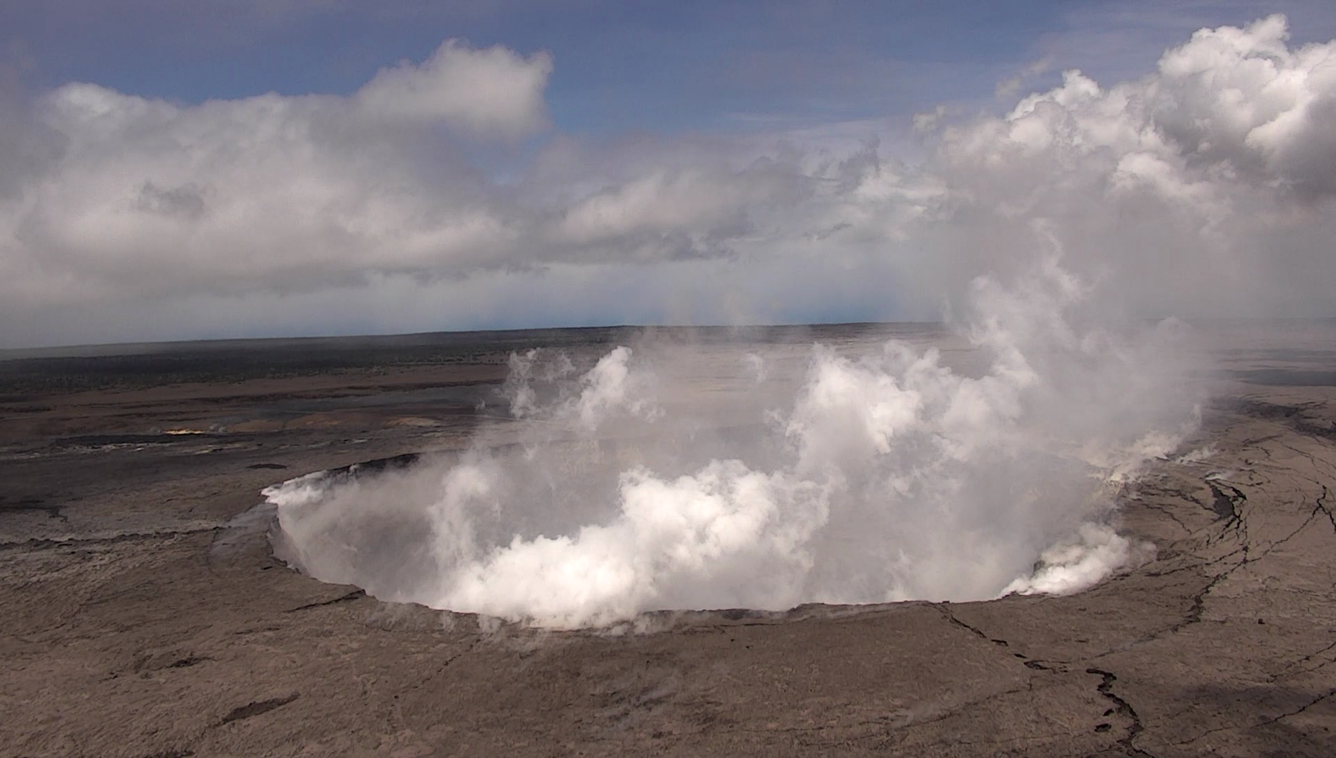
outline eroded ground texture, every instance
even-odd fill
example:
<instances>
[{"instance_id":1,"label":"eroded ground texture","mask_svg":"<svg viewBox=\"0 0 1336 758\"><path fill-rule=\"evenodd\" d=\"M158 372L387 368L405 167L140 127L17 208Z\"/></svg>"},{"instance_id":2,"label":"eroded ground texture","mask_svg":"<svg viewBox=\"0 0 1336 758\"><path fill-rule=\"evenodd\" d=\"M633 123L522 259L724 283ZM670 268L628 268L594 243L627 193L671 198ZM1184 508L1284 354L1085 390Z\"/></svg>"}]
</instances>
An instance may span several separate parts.
<instances>
[{"instance_id":1,"label":"eroded ground texture","mask_svg":"<svg viewBox=\"0 0 1336 758\"><path fill-rule=\"evenodd\" d=\"M234 520L260 502L261 487L305 472L421 450L463 446L483 399L503 377L506 345L470 349L431 346L278 372L249 366L211 378L195 369L126 368L108 385L96 361L9 369L0 417L0 754L19 756L362 755L954 755L1323 756L1336 754L1336 361L1328 331L1279 342L1253 333L1245 346L1221 338L1202 429L1181 452L1210 448L1209 457L1161 461L1125 498L1123 529L1157 545L1155 560L1079 595L950 605L921 603L865 608L802 607L786 614L711 612L650 619L643 634L547 633L465 616L381 603L352 588L321 584L273 560L263 513Z\"/></svg>"}]
</instances>

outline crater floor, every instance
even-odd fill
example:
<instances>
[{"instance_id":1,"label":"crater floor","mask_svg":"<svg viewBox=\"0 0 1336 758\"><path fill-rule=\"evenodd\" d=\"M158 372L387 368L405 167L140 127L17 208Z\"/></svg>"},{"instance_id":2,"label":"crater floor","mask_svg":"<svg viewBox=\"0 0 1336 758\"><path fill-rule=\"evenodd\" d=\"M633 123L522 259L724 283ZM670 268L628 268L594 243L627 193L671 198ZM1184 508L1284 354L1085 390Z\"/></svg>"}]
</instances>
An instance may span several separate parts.
<instances>
[{"instance_id":1,"label":"crater floor","mask_svg":"<svg viewBox=\"0 0 1336 758\"><path fill-rule=\"evenodd\" d=\"M361 351L358 359L269 372L260 345L244 371L145 370L106 381L105 358L0 369L0 744L15 756L358 755L954 755L1323 756L1336 754L1336 461L1336 354L1330 325L1322 333L1218 333L1204 346L1218 361L1201 429L1183 450L1210 449L1209 457L1160 461L1126 496L1122 528L1157 545L1156 560L1074 597L1011 597L986 603L799 608L784 615L726 611L650 616L636 633L541 632L469 616L378 602L353 588L325 585L273 560L261 517L248 517L264 486L302 473L425 450L459 448L489 412L484 401L503 378L507 344Z\"/></svg>"}]
</instances>

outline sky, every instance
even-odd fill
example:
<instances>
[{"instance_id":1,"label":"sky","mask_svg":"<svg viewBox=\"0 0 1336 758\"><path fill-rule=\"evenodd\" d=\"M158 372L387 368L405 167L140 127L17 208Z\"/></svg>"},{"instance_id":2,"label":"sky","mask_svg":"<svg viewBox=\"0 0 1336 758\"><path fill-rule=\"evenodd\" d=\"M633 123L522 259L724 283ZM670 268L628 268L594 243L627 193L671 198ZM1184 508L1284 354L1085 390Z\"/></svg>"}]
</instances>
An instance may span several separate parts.
<instances>
[{"instance_id":1,"label":"sky","mask_svg":"<svg viewBox=\"0 0 1336 758\"><path fill-rule=\"evenodd\" d=\"M0 0L0 347L223 337L375 333L616 323L785 323L940 318L978 275L1010 276L1038 257L1058 256L1088 284L1101 308L1126 316L1336 316L1330 203L1336 182L1336 14L1329 2L794 2L636 3L581 0L463 2L315 0Z\"/></svg>"}]
</instances>

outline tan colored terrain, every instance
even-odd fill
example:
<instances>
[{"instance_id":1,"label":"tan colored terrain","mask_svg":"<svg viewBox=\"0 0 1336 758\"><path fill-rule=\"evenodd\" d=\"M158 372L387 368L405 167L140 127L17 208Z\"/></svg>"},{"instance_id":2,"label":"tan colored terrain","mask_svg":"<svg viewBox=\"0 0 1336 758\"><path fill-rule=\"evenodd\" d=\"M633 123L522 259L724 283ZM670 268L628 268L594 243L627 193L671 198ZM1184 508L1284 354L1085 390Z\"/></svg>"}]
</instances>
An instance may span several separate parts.
<instances>
[{"instance_id":1,"label":"tan colored terrain","mask_svg":"<svg viewBox=\"0 0 1336 758\"><path fill-rule=\"evenodd\" d=\"M462 446L479 413L472 392L502 378L499 361L242 381L5 397L0 407L0 756L479 755L703 755L1336 756L1336 387L1260 354L1231 356L1226 366L1251 383L1218 380L1200 432L1182 451L1211 447L1212 456L1193 462L1162 461L1125 496L1123 529L1157 545L1157 559L1079 595L949 605L924 603L858 608L804 607L781 615L741 611L662 615L641 634L552 633L373 600L354 588L321 584L272 559L262 518L232 520L259 503L261 487L302 473L420 450ZM1328 352L1303 365L1331 373Z\"/></svg>"}]
</instances>

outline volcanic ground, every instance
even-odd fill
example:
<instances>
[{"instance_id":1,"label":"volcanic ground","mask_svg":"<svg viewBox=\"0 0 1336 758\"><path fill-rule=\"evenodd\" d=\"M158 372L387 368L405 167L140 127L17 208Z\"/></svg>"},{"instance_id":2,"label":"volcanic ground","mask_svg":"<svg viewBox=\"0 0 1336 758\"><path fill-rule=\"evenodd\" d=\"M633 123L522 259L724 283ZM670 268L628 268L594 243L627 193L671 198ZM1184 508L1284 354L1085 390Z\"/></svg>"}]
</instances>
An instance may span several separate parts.
<instances>
[{"instance_id":1,"label":"volcanic ground","mask_svg":"<svg viewBox=\"0 0 1336 758\"><path fill-rule=\"evenodd\" d=\"M0 754L19 756L354 755L712 755L1323 756L1336 754L1336 416L1336 326L1329 322L1211 325L1200 340L1215 369L1196 378L1210 396L1199 431L1120 494L1122 532L1156 545L1155 558L1079 594L955 604L921 602L859 607L804 606L785 613L733 610L651 615L634 631L556 631L375 600L354 587L326 585L274 559L260 489L305 473L421 452L464 448L479 425L508 423L494 402L510 352L539 345L595 353L627 337L619 330L574 330L386 338L226 342L7 353L0 367ZM838 339L872 327L825 327L745 336L793 345Z\"/></svg>"}]
</instances>

